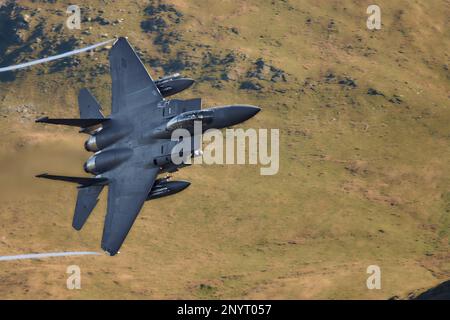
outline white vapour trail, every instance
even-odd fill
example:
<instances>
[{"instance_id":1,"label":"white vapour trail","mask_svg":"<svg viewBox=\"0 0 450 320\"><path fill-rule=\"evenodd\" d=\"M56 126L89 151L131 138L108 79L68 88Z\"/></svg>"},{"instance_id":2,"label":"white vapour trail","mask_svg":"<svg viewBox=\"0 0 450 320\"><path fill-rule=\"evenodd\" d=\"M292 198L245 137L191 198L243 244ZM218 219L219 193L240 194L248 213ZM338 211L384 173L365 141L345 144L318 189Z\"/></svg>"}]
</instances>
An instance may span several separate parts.
<instances>
[{"instance_id":1,"label":"white vapour trail","mask_svg":"<svg viewBox=\"0 0 450 320\"><path fill-rule=\"evenodd\" d=\"M63 58L80 53L92 50L97 47L105 45L111 42L115 41L115 39L112 39L107 41L99 43L83 48L67 52L57 55L35 60L21 64L5 67L0 68L0 72L4 72L9 71L25 68L30 66L55 60Z\"/></svg>"},{"instance_id":2,"label":"white vapour trail","mask_svg":"<svg viewBox=\"0 0 450 320\"><path fill-rule=\"evenodd\" d=\"M73 256L86 255L100 255L100 253L96 252L86 252L80 251L82 252L58 252L48 253L26 254L19 255L5 256L0 256L0 261L10 261L14 260L33 259L37 259L53 257Z\"/></svg>"}]
</instances>

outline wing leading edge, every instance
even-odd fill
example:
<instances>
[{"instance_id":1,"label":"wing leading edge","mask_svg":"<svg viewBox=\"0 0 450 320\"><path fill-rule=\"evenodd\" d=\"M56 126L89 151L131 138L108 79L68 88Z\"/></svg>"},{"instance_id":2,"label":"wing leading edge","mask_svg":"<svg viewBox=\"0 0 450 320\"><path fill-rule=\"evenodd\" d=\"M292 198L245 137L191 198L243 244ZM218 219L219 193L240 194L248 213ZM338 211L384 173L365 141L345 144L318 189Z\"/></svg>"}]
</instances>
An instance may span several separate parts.
<instances>
[{"instance_id":1,"label":"wing leading edge","mask_svg":"<svg viewBox=\"0 0 450 320\"><path fill-rule=\"evenodd\" d=\"M114 44L109 55L110 67L112 82L112 113L124 112L128 112L135 108L148 104L154 104L164 99L157 87L145 68L142 62L126 39L121 36Z\"/></svg>"}]
</instances>

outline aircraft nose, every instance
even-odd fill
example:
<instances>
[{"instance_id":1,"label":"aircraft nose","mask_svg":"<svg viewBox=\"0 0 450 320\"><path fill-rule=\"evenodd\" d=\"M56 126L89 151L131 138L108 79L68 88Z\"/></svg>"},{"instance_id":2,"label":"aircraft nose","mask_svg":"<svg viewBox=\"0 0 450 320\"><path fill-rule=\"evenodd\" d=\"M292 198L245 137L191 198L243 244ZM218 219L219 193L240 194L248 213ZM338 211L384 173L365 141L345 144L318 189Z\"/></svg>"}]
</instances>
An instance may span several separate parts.
<instances>
[{"instance_id":1,"label":"aircraft nose","mask_svg":"<svg viewBox=\"0 0 450 320\"><path fill-rule=\"evenodd\" d=\"M194 80L190 78L183 78L183 87L184 85L187 89L188 88L194 84L195 80Z\"/></svg>"},{"instance_id":2,"label":"aircraft nose","mask_svg":"<svg viewBox=\"0 0 450 320\"><path fill-rule=\"evenodd\" d=\"M195 81L193 79L189 78L181 78L179 79L173 80L170 84L176 91L180 92L184 90L185 90L193 85Z\"/></svg>"},{"instance_id":3,"label":"aircraft nose","mask_svg":"<svg viewBox=\"0 0 450 320\"><path fill-rule=\"evenodd\" d=\"M232 126L243 122L251 118L255 115L261 110L259 107L248 105L232 105L230 106L226 106L218 108L211 110L215 110L215 117L214 128L222 128Z\"/></svg>"},{"instance_id":4,"label":"aircraft nose","mask_svg":"<svg viewBox=\"0 0 450 320\"><path fill-rule=\"evenodd\" d=\"M259 107L247 105L242 105L244 106L234 106L232 110L233 116L239 123L247 120L251 118L257 114L261 109Z\"/></svg>"}]
</instances>

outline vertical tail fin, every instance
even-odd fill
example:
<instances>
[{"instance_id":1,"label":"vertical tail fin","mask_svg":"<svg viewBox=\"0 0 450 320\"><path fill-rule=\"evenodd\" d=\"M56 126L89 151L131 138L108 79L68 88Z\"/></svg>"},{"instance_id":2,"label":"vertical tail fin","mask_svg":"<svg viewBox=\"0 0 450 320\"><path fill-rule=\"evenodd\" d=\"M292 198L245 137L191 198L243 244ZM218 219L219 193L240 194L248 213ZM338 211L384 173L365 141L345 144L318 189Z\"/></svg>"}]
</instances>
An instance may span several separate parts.
<instances>
[{"instance_id":1,"label":"vertical tail fin","mask_svg":"<svg viewBox=\"0 0 450 320\"><path fill-rule=\"evenodd\" d=\"M101 106L95 98L88 89L84 88L80 90L78 97L78 102L80 114L80 119L103 119L104 117L100 110L101 110Z\"/></svg>"}]
</instances>

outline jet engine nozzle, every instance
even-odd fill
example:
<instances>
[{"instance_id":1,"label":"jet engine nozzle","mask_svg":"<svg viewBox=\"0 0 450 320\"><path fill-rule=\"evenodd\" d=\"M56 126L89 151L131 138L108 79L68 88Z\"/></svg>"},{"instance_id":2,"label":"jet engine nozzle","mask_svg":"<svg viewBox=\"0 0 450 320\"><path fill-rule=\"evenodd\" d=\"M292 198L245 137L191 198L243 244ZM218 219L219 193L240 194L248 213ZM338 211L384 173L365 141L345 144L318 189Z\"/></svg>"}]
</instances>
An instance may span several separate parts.
<instances>
[{"instance_id":1,"label":"jet engine nozzle","mask_svg":"<svg viewBox=\"0 0 450 320\"><path fill-rule=\"evenodd\" d=\"M86 140L84 144L85 150L93 152L99 151L96 140L96 136L90 136L88 140Z\"/></svg>"},{"instance_id":2,"label":"jet engine nozzle","mask_svg":"<svg viewBox=\"0 0 450 320\"><path fill-rule=\"evenodd\" d=\"M123 138L130 131L125 127L118 131L107 128L103 129L91 136L89 138L85 143L84 146L87 151L96 152L105 148Z\"/></svg>"},{"instance_id":3,"label":"jet engine nozzle","mask_svg":"<svg viewBox=\"0 0 450 320\"><path fill-rule=\"evenodd\" d=\"M112 169L116 167L125 161L130 157L132 153L132 149L127 149L114 149L102 152L95 154L89 158L83 166L84 170L88 173L94 174L96 175Z\"/></svg>"}]
</instances>

